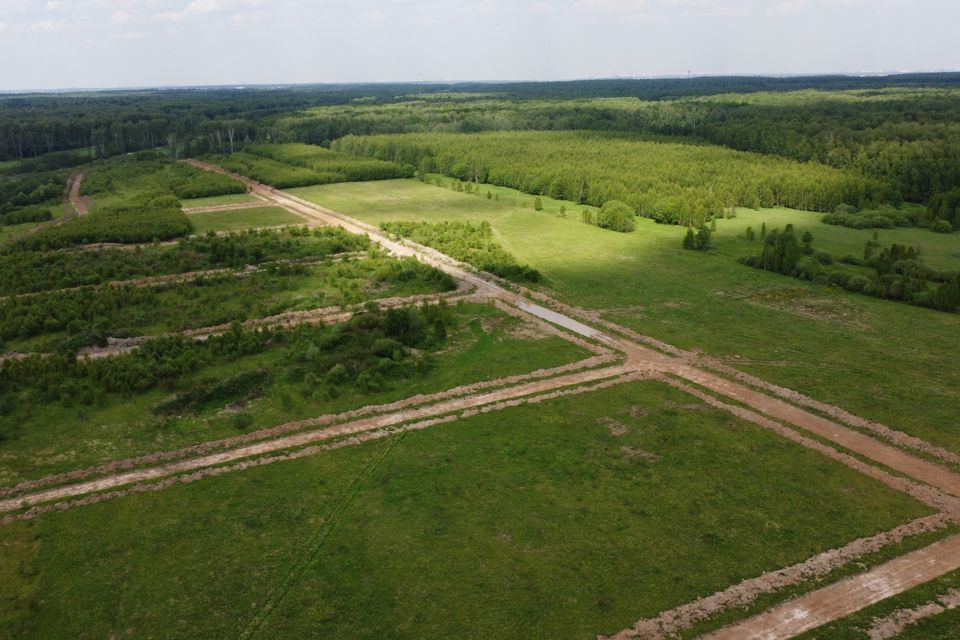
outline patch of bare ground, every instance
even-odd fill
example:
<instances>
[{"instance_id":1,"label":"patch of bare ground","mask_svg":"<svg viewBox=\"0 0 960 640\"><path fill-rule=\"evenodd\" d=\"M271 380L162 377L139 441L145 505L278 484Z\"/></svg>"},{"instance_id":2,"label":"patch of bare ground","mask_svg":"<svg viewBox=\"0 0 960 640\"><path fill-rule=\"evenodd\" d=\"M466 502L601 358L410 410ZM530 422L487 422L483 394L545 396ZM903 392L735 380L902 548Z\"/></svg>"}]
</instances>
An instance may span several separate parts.
<instances>
[{"instance_id":1,"label":"patch of bare ground","mask_svg":"<svg viewBox=\"0 0 960 640\"><path fill-rule=\"evenodd\" d=\"M26 498L17 506L28 509L20 513L11 513L0 519L0 526L31 519L43 514L97 503L103 501L143 492L161 490L177 484L185 484L206 478L288 460L292 460L409 431L418 430L512 407L538 403L587 392L595 391L632 381L647 379L650 375L639 372L626 372L611 378L581 381L570 387L524 396L463 409L456 413L404 424L402 420L387 420L376 428L331 429L326 439L337 438L335 442L302 446L317 439L310 434L284 444L289 446L264 446L260 452L252 449L250 455L235 456L223 456L209 460L209 464L196 465L196 459L172 466L171 472L153 473L149 470L128 475L130 480L97 483L91 486L92 490L70 491L66 488L45 493L51 500L39 500L36 507L26 504ZM10 511L9 506L17 507L15 499L0 502L0 511ZM53 503L52 499L75 495L84 497ZM293 448L289 452L277 453L272 451Z\"/></svg>"},{"instance_id":2,"label":"patch of bare ground","mask_svg":"<svg viewBox=\"0 0 960 640\"><path fill-rule=\"evenodd\" d=\"M849 303L838 299L820 297L810 290L798 288L778 288L753 291L740 297L743 301L789 313L799 316L825 322L842 324L846 327L862 328L866 327L861 314Z\"/></svg>"},{"instance_id":3,"label":"patch of bare ground","mask_svg":"<svg viewBox=\"0 0 960 640\"><path fill-rule=\"evenodd\" d=\"M606 427L612 436L618 437L627 433L631 430L630 426L609 417L604 416L596 419L598 425Z\"/></svg>"},{"instance_id":4,"label":"patch of bare ground","mask_svg":"<svg viewBox=\"0 0 960 640\"><path fill-rule=\"evenodd\" d=\"M659 455L640 449L628 445L621 448L621 452L624 457L634 459L638 459L650 462L656 461L660 459Z\"/></svg>"},{"instance_id":5,"label":"patch of bare ground","mask_svg":"<svg viewBox=\"0 0 960 640\"><path fill-rule=\"evenodd\" d=\"M943 529L953 522L952 518L943 513L918 519L889 531L872 536L855 540L842 547L829 550L799 563L745 580L722 591L661 613L657 617L641 620L630 628L608 637L611 640L661 640L672 637L727 610L748 606L762 595L777 592L813 579L823 578L836 569L912 537Z\"/></svg>"},{"instance_id":6,"label":"patch of bare ground","mask_svg":"<svg viewBox=\"0 0 960 640\"><path fill-rule=\"evenodd\" d=\"M391 403L379 405L370 405L355 410L292 422L232 437L207 442L175 450L160 452L113 462L106 464L22 482L12 487L0 489L0 497L7 497L40 488L136 468L151 464L195 456L313 428L341 423L372 415L390 414L463 396L468 396L499 388L507 388L533 381L553 378L612 364L617 358L611 354L607 354L560 366L507 377L464 385L432 394L419 394Z\"/></svg>"},{"instance_id":7,"label":"patch of bare ground","mask_svg":"<svg viewBox=\"0 0 960 640\"><path fill-rule=\"evenodd\" d=\"M960 606L960 589L952 589L930 602L912 609L900 609L885 617L874 619L867 633L870 640L890 640L897 637L908 627L924 619L936 616Z\"/></svg>"}]
</instances>

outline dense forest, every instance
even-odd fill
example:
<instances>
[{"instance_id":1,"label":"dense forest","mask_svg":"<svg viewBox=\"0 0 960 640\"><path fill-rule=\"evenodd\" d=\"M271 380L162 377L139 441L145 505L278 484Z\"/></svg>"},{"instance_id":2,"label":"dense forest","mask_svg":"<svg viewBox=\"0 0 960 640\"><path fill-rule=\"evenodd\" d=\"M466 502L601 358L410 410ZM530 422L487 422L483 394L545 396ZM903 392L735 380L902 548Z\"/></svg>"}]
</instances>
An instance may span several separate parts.
<instances>
[{"instance_id":1,"label":"dense forest","mask_svg":"<svg viewBox=\"0 0 960 640\"><path fill-rule=\"evenodd\" d=\"M498 132L477 134L419 134L345 137L333 143L335 150L418 166L420 173L438 172L472 182L484 182L598 207L610 200L623 201L639 214L661 222L692 225L723 214L730 207L784 206L815 211L831 211L842 203L862 205L890 200L891 190L873 179L811 163L806 164L710 146L643 141L619 135L576 132Z\"/></svg>"},{"instance_id":2,"label":"dense forest","mask_svg":"<svg viewBox=\"0 0 960 640\"><path fill-rule=\"evenodd\" d=\"M195 89L12 96L0 98L0 161L30 161L58 151L75 150L87 159L162 147L173 157L233 152L250 143L295 142L326 144L346 135L410 132L469 132L499 130L571 130L616 131L675 136L857 170L886 181L904 200L923 203L960 182L960 102L957 98L960 74L909 74L900 76L775 78L743 77L645 80L603 80L546 83L345 85L236 89ZM67 166L68 156L52 158L47 170ZM0 175L19 169L0 165Z\"/></svg>"}]
</instances>

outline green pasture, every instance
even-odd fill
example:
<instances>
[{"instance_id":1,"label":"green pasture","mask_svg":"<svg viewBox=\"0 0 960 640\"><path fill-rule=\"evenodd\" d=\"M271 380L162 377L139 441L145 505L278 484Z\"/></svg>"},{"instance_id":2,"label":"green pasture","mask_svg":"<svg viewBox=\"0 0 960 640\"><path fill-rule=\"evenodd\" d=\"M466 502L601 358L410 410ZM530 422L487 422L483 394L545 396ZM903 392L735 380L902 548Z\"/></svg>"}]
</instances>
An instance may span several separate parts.
<instances>
[{"instance_id":1,"label":"green pasture","mask_svg":"<svg viewBox=\"0 0 960 640\"><path fill-rule=\"evenodd\" d=\"M180 200L181 204L184 209L190 208L218 206L224 205L241 204L257 200L248 193L239 193L237 194L230 194L200 198L184 199Z\"/></svg>"},{"instance_id":2,"label":"green pasture","mask_svg":"<svg viewBox=\"0 0 960 640\"><path fill-rule=\"evenodd\" d=\"M233 231L274 226L303 224L304 219L279 207L258 207L254 208L189 214L189 218L195 227L195 233L205 233L209 231Z\"/></svg>"},{"instance_id":3,"label":"green pasture","mask_svg":"<svg viewBox=\"0 0 960 640\"><path fill-rule=\"evenodd\" d=\"M639 382L537 405L523 406L312 456L48 515L0 528L3 559L0 563L0 634L25 639L74 637L279 638L594 638L740 581L928 513L928 509L839 464L655 382Z\"/></svg>"},{"instance_id":4,"label":"green pasture","mask_svg":"<svg viewBox=\"0 0 960 640\"><path fill-rule=\"evenodd\" d=\"M375 224L387 221L488 220L497 240L520 261L543 272L546 285L566 301L605 312L607 318L683 348L702 350L748 372L960 452L960 427L955 419L960 401L960 316L859 295L739 265L734 257L759 252L761 243L738 239L748 225L757 230L765 219L770 229L792 222L799 233L811 230L816 248L839 253L852 252L873 236L871 230L855 230L821 224L818 215L786 210L738 211L738 218L717 221L716 250L707 254L681 250L684 228L637 219L637 231L624 235L581 223L581 206L542 198L544 212L533 211L534 197L514 191L480 184L479 195L470 195L410 179L322 186L291 190L297 195ZM908 241L920 243L931 266L960 268L960 234L942 236L922 229L879 231L880 242ZM560 206L566 206L566 218L559 218Z\"/></svg>"}]
</instances>

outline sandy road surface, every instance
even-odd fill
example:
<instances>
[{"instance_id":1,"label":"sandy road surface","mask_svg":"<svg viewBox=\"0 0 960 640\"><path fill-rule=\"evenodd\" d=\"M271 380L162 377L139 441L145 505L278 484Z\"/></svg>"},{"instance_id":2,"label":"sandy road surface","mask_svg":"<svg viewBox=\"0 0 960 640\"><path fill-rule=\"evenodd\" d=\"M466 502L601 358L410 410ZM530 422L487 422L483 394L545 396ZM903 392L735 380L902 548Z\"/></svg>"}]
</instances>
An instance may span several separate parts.
<instances>
[{"instance_id":1,"label":"sandy road surface","mask_svg":"<svg viewBox=\"0 0 960 640\"><path fill-rule=\"evenodd\" d=\"M704 640L785 640L833 621L848 616L869 606L960 568L960 536L954 536L895 559L866 572L843 580L782 604L754 617L704 636Z\"/></svg>"},{"instance_id":2,"label":"sandy road surface","mask_svg":"<svg viewBox=\"0 0 960 640\"><path fill-rule=\"evenodd\" d=\"M71 176L70 181L69 200L73 208L77 215L86 215L88 212L88 208L84 199L80 194L80 190L85 173L80 172Z\"/></svg>"}]
</instances>

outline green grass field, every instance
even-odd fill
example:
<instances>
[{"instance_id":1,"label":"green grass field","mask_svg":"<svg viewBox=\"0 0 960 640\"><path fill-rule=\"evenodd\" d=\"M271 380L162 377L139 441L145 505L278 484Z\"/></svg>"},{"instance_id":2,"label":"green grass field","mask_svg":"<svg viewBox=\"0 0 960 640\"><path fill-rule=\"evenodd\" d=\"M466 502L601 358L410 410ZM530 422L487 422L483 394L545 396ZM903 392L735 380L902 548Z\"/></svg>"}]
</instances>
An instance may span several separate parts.
<instances>
[{"instance_id":1,"label":"green grass field","mask_svg":"<svg viewBox=\"0 0 960 640\"><path fill-rule=\"evenodd\" d=\"M255 198L248 193L243 193L239 194L231 194L201 198L185 199L181 200L182 208L187 209L188 208L218 206L223 205L241 204L255 201Z\"/></svg>"},{"instance_id":2,"label":"green grass field","mask_svg":"<svg viewBox=\"0 0 960 640\"><path fill-rule=\"evenodd\" d=\"M455 313L455 328L451 331L446 348L434 356L434 364L425 375L392 383L377 393L355 388L345 390L336 398L318 398L304 391L303 384L287 379L299 364L285 348L274 348L258 354L222 362L212 362L177 380L175 386L127 396L110 395L103 406L66 405L56 401L32 407L28 415L16 416L16 429L4 440L0 485L7 486L26 479L160 450L170 449L241 433L233 423L234 411L221 408L193 416L167 417L155 415L152 410L161 401L205 381L228 378L247 371L266 369L274 372L274 381L264 393L242 407L253 419L246 432L301 419L399 400L420 393L432 393L461 385L561 365L588 357L590 353L558 337L532 337L518 331L519 321L485 305L451 306Z\"/></svg>"},{"instance_id":3,"label":"green grass field","mask_svg":"<svg viewBox=\"0 0 960 640\"><path fill-rule=\"evenodd\" d=\"M246 229L286 225L295 225L304 223L304 219L277 207L258 207L256 208L189 214L189 218L195 227L195 233L205 233L209 231L237 231Z\"/></svg>"},{"instance_id":4,"label":"green grass field","mask_svg":"<svg viewBox=\"0 0 960 640\"><path fill-rule=\"evenodd\" d=\"M928 509L838 464L715 410L659 383L645 381L538 405L514 408L371 443L49 515L0 529L4 558L0 564L0 634L22 638L103 637L237 638L269 604L275 606L253 637L383 638L458 637L592 638L755 575L926 513ZM622 422L629 430L616 437L598 419Z\"/></svg>"},{"instance_id":5,"label":"green grass field","mask_svg":"<svg viewBox=\"0 0 960 640\"><path fill-rule=\"evenodd\" d=\"M608 318L675 345L722 357L736 367L960 452L960 427L956 423L956 408L960 402L960 339L960 316L853 294L736 264L735 257L759 252L759 243L738 239L746 227L767 220L770 228L792 221L799 232L811 230L817 248L846 253L870 238L872 233L821 224L817 215L785 210L741 211L736 219L718 221L717 249L709 254L681 250L684 228L638 219L635 233L620 234L581 223L579 206L543 198L544 212L533 211L533 196L481 184L479 197L410 180L331 185L291 190L297 195L370 222L417 220L435 221L460 219L491 222L497 240L519 260L543 272L550 287L564 300L603 311ZM960 234L942 236L921 229L880 232L881 242L907 239L923 244L930 265L959 268ZM557 217L561 204L567 207L566 218ZM485 199L487 190L501 199Z\"/></svg>"}]
</instances>

